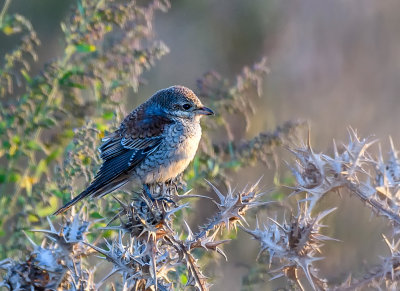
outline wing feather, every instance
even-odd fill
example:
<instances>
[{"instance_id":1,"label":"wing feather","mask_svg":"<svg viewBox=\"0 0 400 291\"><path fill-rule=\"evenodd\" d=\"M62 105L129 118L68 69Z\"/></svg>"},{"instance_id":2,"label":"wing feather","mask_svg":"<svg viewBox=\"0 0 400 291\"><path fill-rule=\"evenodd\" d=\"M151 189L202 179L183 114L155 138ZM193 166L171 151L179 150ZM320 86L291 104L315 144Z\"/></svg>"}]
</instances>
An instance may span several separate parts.
<instances>
[{"instance_id":1,"label":"wing feather","mask_svg":"<svg viewBox=\"0 0 400 291\"><path fill-rule=\"evenodd\" d=\"M165 126L174 122L162 115L152 115L146 116L142 105L126 117L117 131L103 139L103 143L99 148L100 156L104 162L89 187L68 203L57 211L56 214L62 213L86 196L102 196L115 190L128 182L130 178L131 171L160 146L164 137L164 132Z\"/></svg>"}]
</instances>

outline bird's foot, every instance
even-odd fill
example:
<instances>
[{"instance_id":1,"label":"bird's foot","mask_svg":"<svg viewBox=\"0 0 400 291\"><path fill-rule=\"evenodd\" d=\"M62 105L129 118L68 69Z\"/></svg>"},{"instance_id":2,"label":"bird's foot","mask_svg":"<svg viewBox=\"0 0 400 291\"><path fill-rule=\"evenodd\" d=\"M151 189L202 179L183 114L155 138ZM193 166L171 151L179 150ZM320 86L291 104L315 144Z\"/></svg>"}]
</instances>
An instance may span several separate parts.
<instances>
[{"instance_id":1,"label":"bird's foot","mask_svg":"<svg viewBox=\"0 0 400 291\"><path fill-rule=\"evenodd\" d=\"M161 197L154 200L159 201L164 201L168 203L170 203L174 205L174 207L178 207L177 206L176 202L169 198L163 197Z\"/></svg>"},{"instance_id":2,"label":"bird's foot","mask_svg":"<svg viewBox=\"0 0 400 291\"><path fill-rule=\"evenodd\" d=\"M166 180L165 184L168 188L168 191L171 196L171 194L175 195L178 195L179 189L178 183L177 183L176 179L171 179L167 181ZM171 192L174 191L174 193Z\"/></svg>"},{"instance_id":3,"label":"bird's foot","mask_svg":"<svg viewBox=\"0 0 400 291\"><path fill-rule=\"evenodd\" d=\"M143 184L143 188L148 197L148 199L149 197L151 201L154 202L155 200L152 195L150 191L150 188L148 184Z\"/></svg>"},{"instance_id":4,"label":"bird's foot","mask_svg":"<svg viewBox=\"0 0 400 291\"><path fill-rule=\"evenodd\" d=\"M157 201L164 201L170 203L172 203L176 208L177 206L176 202L171 199L166 197L162 197L154 198L150 190L150 188L148 184L144 184L143 187L143 188L147 195L150 199L152 202Z\"/></svg>"}]
</instances>

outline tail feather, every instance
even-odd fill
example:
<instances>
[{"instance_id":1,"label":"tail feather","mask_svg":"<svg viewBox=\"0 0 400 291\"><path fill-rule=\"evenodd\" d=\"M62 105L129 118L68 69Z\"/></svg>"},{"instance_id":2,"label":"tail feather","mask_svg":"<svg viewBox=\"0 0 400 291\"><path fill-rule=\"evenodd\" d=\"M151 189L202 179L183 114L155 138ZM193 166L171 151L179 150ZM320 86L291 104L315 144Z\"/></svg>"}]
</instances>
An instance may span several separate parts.
<instances>
[{"instance_id":1,"label":"tail feather","mask_svg":"<svg viewBox=\"0 0 400 291\"><path fill-rule=\"evenodd\" d=\"M127 176L125 176L118 179L114 179L114 181L110 182L105 185L99 185L99 184L95 182L89 186L89 187L59 209L52 215L58 215L66 211L74 205L84 198L88 196L94 197L103 196L113 191L127 183L129 181Z\"/></svg>"},{"instance_id":2,"label":"tail feather","mask_svg":"<svg viewBox=\"0 0 400 291\"><path fill-rule=\"evenodd\" d=\"M63 206L54 213L53 215L58 215L66 211L70 208L75 204L90 194L89 188L88 188Z\"/></svg>"}]
</instances>

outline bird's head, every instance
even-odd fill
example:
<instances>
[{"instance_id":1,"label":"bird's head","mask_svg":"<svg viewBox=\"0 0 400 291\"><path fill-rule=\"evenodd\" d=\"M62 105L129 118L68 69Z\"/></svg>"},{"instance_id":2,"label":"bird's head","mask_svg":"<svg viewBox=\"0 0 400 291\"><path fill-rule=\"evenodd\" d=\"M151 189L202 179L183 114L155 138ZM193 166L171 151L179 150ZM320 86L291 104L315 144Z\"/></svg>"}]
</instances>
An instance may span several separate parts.
<instances>
[{"instance_id":1,"label":"bird's head","mask_svg":"<svg viewBox=\"0 0 400 291\"><path fill-rule=\"evenodd\" d=\"M210 108L205 107L194 93L193 91L183 86L173 86L168 88L160 90L153 95L150 99L153 102L158 105L161 110L166 114L173 117L198 120L205 115L213 115L214 113Z\"/></svg>"}]
</instances>

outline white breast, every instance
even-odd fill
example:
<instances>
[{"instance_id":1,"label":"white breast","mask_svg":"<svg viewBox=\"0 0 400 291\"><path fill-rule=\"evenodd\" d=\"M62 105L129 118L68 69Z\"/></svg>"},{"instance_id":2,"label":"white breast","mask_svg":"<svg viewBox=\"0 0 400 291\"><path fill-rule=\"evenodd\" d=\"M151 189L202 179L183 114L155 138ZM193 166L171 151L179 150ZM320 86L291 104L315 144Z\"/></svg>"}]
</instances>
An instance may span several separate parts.
<instances>
[{"instance_id":1,"label":"white breast","mask_svg":"<svg viewBox=\"0 0 400 291\"><path fill-rule=\"evenodd\" d=\"M158 166L154 168L144 177L142 179L145 183L164 182L174 178L184 171L195 156L201 137L201 128L199 123L196 123L189 126L183 124L170 128L168 134L169 138L162 144L157 152L153 154L152 160L157 163Z\"/></svg>"}]
</instances>

